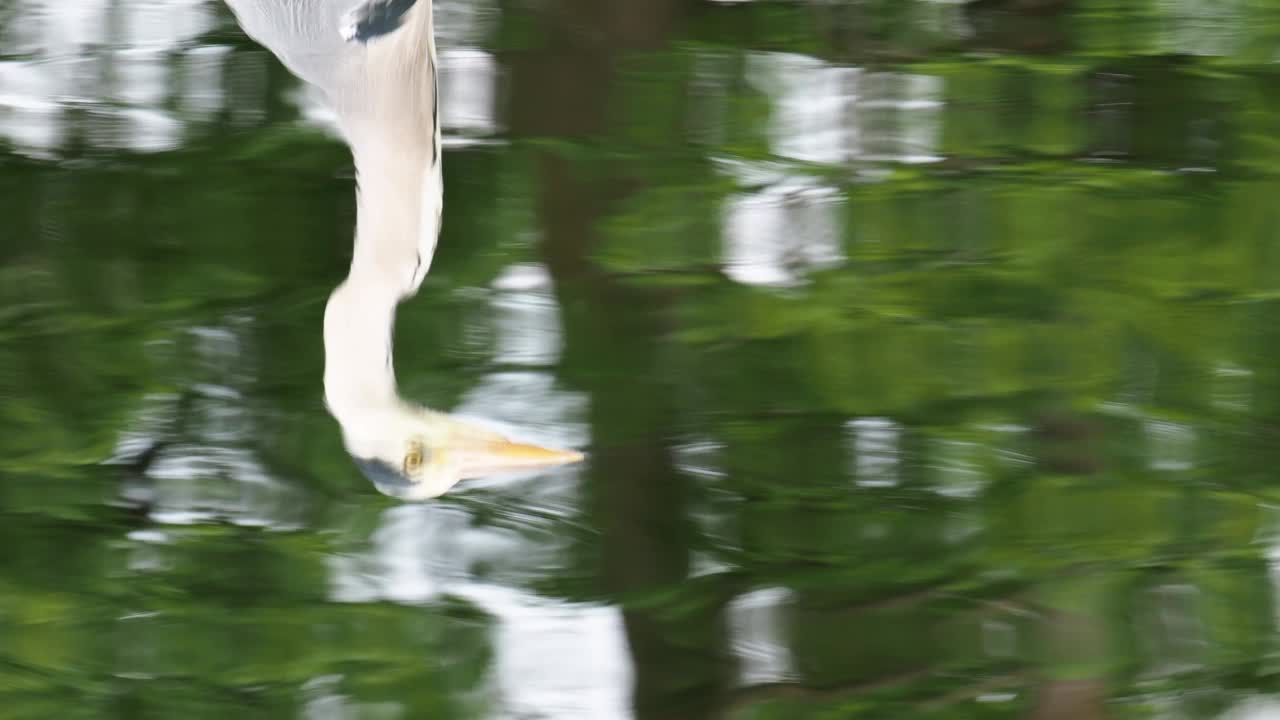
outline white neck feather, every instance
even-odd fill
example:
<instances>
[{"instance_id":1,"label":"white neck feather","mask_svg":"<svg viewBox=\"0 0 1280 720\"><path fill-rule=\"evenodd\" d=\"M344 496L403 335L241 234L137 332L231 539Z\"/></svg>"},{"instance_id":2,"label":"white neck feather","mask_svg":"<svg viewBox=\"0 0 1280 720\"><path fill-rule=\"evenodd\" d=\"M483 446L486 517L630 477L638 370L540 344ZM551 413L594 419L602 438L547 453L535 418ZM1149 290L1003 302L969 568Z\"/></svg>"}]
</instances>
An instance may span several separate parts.
<instances>
[{"instance_id":1,"label":"white neck feather","mask_svg":"<svg viewBox=\"0 0 1280 720\"><path fill-rule=\"evenodd\" d=\"M442 204L441 150L436 101L435 53L430 2L420 0L410 11L399 29L366 45L365 61L351 67L343 87L348 91L332 98L355 160L358 186L357 225L349 278L331 294L325 316L325 401L349 438L361 415L400 408L391 356L396 303L415 294L432 261L438 236Z\"/></svg>"}]
</instances>

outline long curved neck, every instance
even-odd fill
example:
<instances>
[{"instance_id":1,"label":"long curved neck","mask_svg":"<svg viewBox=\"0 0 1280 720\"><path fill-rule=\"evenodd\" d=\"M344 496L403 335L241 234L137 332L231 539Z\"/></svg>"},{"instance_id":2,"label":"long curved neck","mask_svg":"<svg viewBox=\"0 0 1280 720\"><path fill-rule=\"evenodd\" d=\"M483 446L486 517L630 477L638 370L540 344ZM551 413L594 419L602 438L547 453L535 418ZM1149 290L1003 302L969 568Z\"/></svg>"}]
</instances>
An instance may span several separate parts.
<instances>
[{"instance_id":1,"label":"long curved neck","mask_svg":"<svg viewBox=\"0 0 1280 720\"><path fill-rule=\"evenodd\" d=\"M346 97L336 98L338 113L353 152L359 187L356 238L351 271L352 277L369 272L398 287L401 298L413 295L430 265L438 235L442 202L441 151L431 1L420 0L409 10L399 29L367 43L365 60L347 87L359 88Z\"/></svg>"},{"instance_id":2,"label":"long curved neck","mask_svg":"<svg viewBox=\"0 0 1280 720\"><path fill-rule=\"evenodd\" d=\"M426 150L412 146L394 147L388 142L354 147L358 176L357 221L352 259L349 276L362 282L377 282L394 288L397 298L409 297L416 292L432 261L439 229L441 197L439 164L430 168Z\"/></svg>"},{"instance_id":3,"label":"long curved neck","mask_svg":"<svg viewBox=\"0 0 1280 720\"><path fill-rule=\"evenodd\" d=\"M325 399L330 412L344 425L370 410L395 404L398 396L393 364L393 339L395 312L399 299L393 287L381 282L375 275L353 273L331 293L326 307L324 322L325 363L324 376Z\"/></svg>"},{"instance_id":4,"label":"long curved neck","mask_svg":"<svg viewBox=\"0 0 1280 720\"><path fill-rule=\"evenodd\" d=\"M432 261L439 229L442 204L441 150L431 1L418 0L395 30L366 43L364 61L350 68L344 93L331 98L352 150L357 172L357 218L354 247L348 278L330 295L325 318L325 390L328 407L344 426L356 411L399 404L391 354L397 302L415 294Z\"/></svg>"}]
</instances>

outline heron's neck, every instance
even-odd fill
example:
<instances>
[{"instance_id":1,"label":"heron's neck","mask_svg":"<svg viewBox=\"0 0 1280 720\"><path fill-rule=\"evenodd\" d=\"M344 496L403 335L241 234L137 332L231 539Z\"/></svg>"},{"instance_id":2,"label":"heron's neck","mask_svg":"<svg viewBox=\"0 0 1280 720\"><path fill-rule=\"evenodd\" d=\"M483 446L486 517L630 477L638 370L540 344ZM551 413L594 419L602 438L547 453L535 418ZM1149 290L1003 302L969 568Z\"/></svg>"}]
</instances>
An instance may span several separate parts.
<instances>
[{"instance_id":1,"label":"heron's neck","mask_svg":"<svg viewBox=\"0 0 1280 720\"><path fill-rule=\"evenodd\" d=\"M380 142L374 145L355 146L355 153L358 175L358 195L356 233L350 275L371 282L376 281L395 288L398 297L406 297L415 293L432 260L439 228L441 197L439 166L431 167L429 150L417 147L411 142L399 148Z\"/></svg>"},{"instance_id":2,"label":"heron's neck","mask_svg":"<svg viewBox=\"0 0 1280 720\"><path fill-rule=\"evenodd\" d=\"M371 412L383 412L399 405L392 359L395 313L399 301L414 294L430 265L438 234L441 200L439 161L433 167L420 149L408 148L400 155L388 154L386 146L356 146L355 155L360 174L356 237L349 275L330 296L325 315L325 392L327 405L345 429L359 424Z\"/></svg>"},{"instance_id":3,"label":"heron's neck","mask_svg":"<svg viewBox=\"0 0 1280 720\"><path fill-rule=\"evenodd\" d=\"M355 97L339 99L339 113L355 159L359 191L356 239L351 274L370 272L399 287L401 297L414 294L434 255L442 205L441 152L431 2L419 2L410 9L401 29L368 45L361 78L354 79Z\"/></svg>"},{"instance_id":4,"label":"heron's neck","mask_svg":"<svg viewBox=\"0 0 1280 720\"><path fill-rule=\"evenodd\" d=\"M435 57L430 2L417 2L398 31L369 43L363 62L349 68L354 74L332 98L355 160L358 186L356 236L349 276L330 296L325 315L325 395L330 409L348 434L372 414L400 408L392 360L392 340L397 302L414 294L431 264L439 228L442 205L441 146L436 106Z\"/></svg>"},{"instance_id":5,"label":"heron's neck","mask_svg":"<svg viewBox=\"0 0 1280 720\"><path fill-rule=\"evenodd\" d=\"M326 307L324 323L325 361L324 381L326 402L331 412L344 426L363 413L392 405L398 401L392 354L395 309L399 299L395 291L372 275L353 273L331 295Z\"/></svg>"}]
</instances>

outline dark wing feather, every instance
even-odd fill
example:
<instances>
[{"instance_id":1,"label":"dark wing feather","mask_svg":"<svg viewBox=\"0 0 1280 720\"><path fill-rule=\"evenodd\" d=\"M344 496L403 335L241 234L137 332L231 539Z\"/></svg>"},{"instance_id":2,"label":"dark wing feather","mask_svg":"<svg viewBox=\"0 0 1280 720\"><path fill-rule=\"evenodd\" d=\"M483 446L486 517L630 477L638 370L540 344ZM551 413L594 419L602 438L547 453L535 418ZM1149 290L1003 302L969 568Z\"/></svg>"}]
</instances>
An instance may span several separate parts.
<instances>
[{"instance_id":1,"label":"dark wing feather","mask_svg":"<svg viewBox=\"0 0 1280 720\"><path fill-rule=\"evenodd\" d=\"M367 43L377 38L390 33L400 27L408 11L416 4L417 0L367 0L351 10L345 19L343 34L347 40L363 43Z\"/></svg>"}]
</instances>

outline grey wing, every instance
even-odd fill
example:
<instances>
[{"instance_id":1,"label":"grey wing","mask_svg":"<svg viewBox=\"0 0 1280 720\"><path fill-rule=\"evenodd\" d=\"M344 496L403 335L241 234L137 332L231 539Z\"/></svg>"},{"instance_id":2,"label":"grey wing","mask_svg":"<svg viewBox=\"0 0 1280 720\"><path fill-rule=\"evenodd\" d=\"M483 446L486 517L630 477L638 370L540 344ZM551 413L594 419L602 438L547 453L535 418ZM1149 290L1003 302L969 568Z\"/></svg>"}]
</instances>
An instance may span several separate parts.
<instances>
[{"instance_id":1,"label":"grey wing","mask_svg":"<svg viewBox=\"0 0 1280 720\"><path fill-rule=\"evenodd\" d=\"M363 61L363 45L347 40L345 28L367 3L386 0L225 0L245 32L276 55L287 68L301 78L332 93L338 90L337 86L352 67Z\"/></svg>"}]
</instances>

